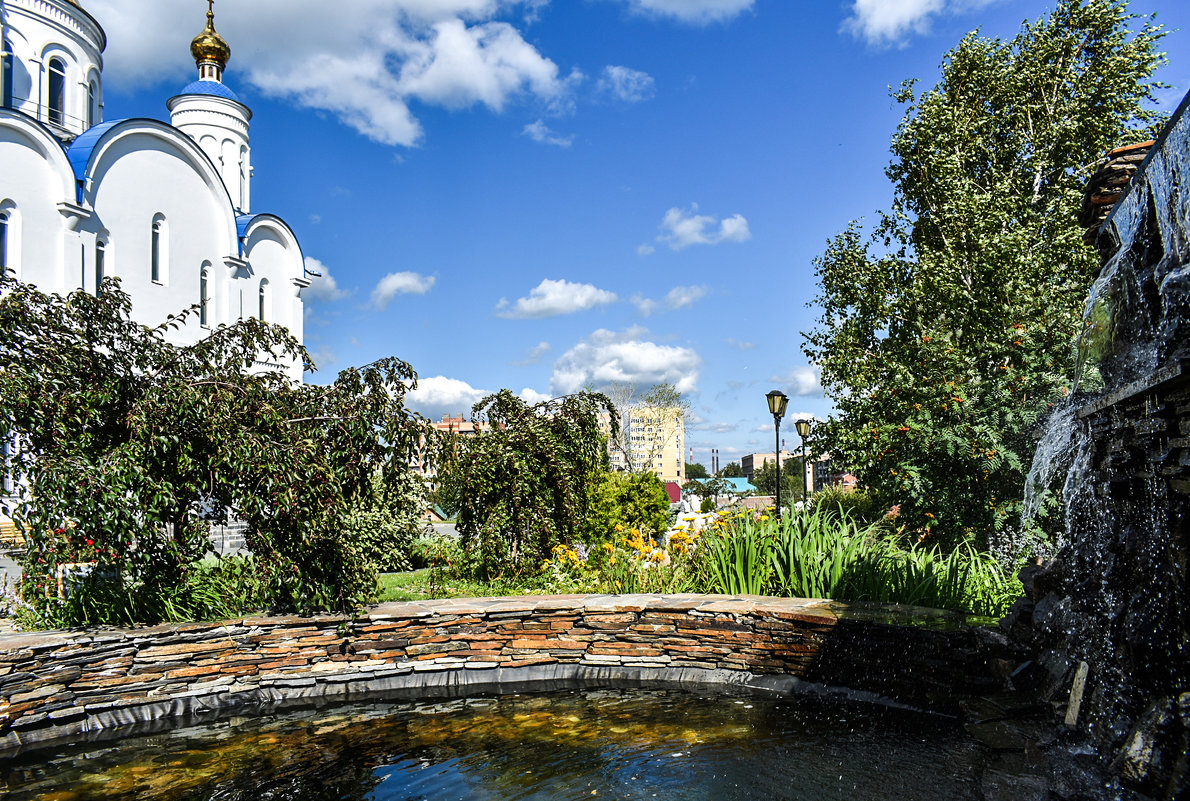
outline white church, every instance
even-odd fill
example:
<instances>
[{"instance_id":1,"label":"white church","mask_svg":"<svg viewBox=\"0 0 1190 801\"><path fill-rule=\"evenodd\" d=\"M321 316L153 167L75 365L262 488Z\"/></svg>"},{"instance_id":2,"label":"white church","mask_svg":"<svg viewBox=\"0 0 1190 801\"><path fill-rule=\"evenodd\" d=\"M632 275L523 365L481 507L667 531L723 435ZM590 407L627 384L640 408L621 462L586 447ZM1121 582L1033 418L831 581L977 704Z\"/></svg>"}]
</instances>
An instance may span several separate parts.
<instances>
[{"instance_id":1,"label":"white church","mask_svg":"<svg viewBox=\"0 0 1190 801\"><path fill-rule=\"evenodd\" d=\"M284 325L301 341L303 321L302 288L310 285L300 247L292 229L277 216L251 211L250 109L221 81L231 48L215 30L213 0L208 0L206 26L191 43L198 76L167 101L170 124L151 119L104 120L102 57L107 38L100 24L75 0L0 0L0 268L48 293L94 292L105 276L118 276L132 300L134 318L148 326L163 322L168 315L198 304L201 312L170 337L180 345L198 341L217 326L250 317ZM258 369L279 369L301 382L302 365L259 363Z\"/></svg>"}]
</instances>

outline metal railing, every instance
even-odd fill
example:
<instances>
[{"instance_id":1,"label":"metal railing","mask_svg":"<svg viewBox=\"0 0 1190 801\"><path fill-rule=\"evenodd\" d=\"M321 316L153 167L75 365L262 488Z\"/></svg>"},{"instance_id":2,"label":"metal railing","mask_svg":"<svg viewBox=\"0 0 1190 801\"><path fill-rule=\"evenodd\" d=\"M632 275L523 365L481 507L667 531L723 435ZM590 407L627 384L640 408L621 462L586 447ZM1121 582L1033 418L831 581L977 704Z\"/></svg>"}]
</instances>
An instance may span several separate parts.
<instances>
[{"instance_id":1,"label":"metal railing","mask_svg":"<svg viewBox=\"0 0 1190 801\"><path fill-rule=\"evenodd\" d=\"M3 107L24 113L40 121L59 129L64 133L74 136L80 135L94 124L88 119L82 118L67 114L62 110L38 103L31 98L14 97L8 98Z\"/></svg>"}]
</instances>

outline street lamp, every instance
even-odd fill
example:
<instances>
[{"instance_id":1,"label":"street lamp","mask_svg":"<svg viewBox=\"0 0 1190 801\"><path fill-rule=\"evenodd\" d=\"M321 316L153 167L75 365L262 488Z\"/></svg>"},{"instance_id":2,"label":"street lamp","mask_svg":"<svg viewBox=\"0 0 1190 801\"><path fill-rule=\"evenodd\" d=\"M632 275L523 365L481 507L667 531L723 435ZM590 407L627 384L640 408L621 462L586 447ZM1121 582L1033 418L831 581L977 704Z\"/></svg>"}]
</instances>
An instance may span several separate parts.
<instances>
[{"instance_id":1,"label":"street lamp","mask_svg":"<svg viewBox=\"0 0 1190 801\"><path fill-rule=\"evenodd\" d=\"M781 466L780 453L780 422L786 411L788 401L788 397L777 389L766 394L769 409L774 418L776 435L775 442L776 478L776 518L779 523L782 518L782 512L780 492L781 486L780 470Z\"/></svg>"},{"instance_id":2,"label":"street lamp","mask_svg":"<svg viewBox=\"0 0 1190 801\"><path fill-rule=\"evenodd\" d=\"M802 453L803 459L802 463L803 481L803 504L808 503L808 466L806 460L806 446L805 441L810 432L811 424L809 419L800 419L795 422L796 429L802 441Z\"/></svg>"}]
</instances>

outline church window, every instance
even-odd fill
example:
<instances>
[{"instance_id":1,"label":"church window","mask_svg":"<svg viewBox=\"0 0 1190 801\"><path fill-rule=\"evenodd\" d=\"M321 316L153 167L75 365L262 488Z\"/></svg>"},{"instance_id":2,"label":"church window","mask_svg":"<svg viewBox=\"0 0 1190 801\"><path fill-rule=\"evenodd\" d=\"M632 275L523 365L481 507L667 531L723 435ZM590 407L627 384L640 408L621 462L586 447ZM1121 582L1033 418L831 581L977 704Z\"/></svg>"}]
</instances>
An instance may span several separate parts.
<instances>
[{"instance_id":1,"label":"church window","mask_svg":"<svg viewBox=\"0 0 1190 801\"><path fill-rule=\"evenodd\" d=\"M9 215L7 211L0 211L0 274L8 270L8 248L9 226Z\"/></svg>"},{"instance_id":2,"label":"church window","mask_svg":"<svg viewBox=\"0 0 1190 801\"><path fill-rule=\"evenodd\" d=\"M14 102L13 91L13 70L14 64L11 46L6 42L0 55L0 72L2 72L2 87L0 87L0 101L3 108L11 108Z\"/></svg>"},{"instance_id":3,"label":"church window","mask_svg":"<svg viewBox=\"0 0 1190 801\"><path fill-rule=\"evenodd\" d=\"M153 219L151 235L151 260L150 269L152 283L164 283L167 260L168 245L167 228L163 215L158 214Z\"/></svg>"},{"instance_id":4,"label":"church window","mask_svg":"<svg viewBox=\"0 0 1190 801\"><path fill-rule=\"evenodd\" d=\"M88 128L93 126L99 121L98 104L98 96L96 83L92 80L88 85L88 91L87 114L88 114L87 123Z\"/></svg>"},{"instance_id":5,"label":"church window","mask_svg":"<svg viewBox=\"0 0 1190 801\"><path fill-rule=\"evenodd\" d=\"M58 58L52 58L49 62L48 105L49 122L61 125L65 123L65 98L66 74L64 62Z\"/></svg>"},{"instance_id":6,"label":"church window","mask_svg":"<svg viewBox=\"0 0 1190 801\"><path fill-rule=\"evenodd\" d=\"M106 242L98 239L95 246L94 270L95 280L96 295L100 295L103 280L105 275Z\"/></svg>"},{"instance_id":7,"label":"church window","mask_svg":"<svg viewBox=\"0 0 1190 801\"><path fill-rule=\"evenodd\" d=\"M259 312L258 317L262 322L268 320L271 316L269 308L269 283L267 279L262 279L260 283L259 292Z\"/></svg>"},{"instance_id":8,"label":"church window","mask_svg":"<svg viewBox=\"0 0 1190 801\"><path fill-rule=\"evenodd\" d=\"M200 298L199 309L200 325L204 327L209 327L210 323L209 316L210 298L209 289L209 269L205 267L201 270L200 279Z\"/></svg>"}]
</instances>

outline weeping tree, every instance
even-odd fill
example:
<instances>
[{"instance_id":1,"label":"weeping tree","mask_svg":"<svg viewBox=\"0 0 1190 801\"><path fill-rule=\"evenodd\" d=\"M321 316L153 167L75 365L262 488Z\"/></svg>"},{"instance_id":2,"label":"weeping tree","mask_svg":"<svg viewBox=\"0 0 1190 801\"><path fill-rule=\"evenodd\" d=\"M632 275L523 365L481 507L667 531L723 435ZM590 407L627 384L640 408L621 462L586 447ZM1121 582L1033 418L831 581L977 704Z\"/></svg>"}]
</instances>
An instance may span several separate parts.
<instances>
[{"instance_id":1,"label":"weeping tree","mask_svg":"<svg viewBox=\"0 0 1190 801\"><path fill-rule=\"evenodd\" d=\"M899 504L900 522L917 537L949 544L969 538L982 545L1017 526L1024 482L1034 445L1031 427L1070 386L1083 303L1098 260L1084 242L1076 220L1084 183L1105 151L1149 137L1161 118L1153 109L1154 70L1164 61L1157 49L1162 29L1128 12L1125 0L1059 0L1050 16L1025 24L1010 42L969 33L943 60L939 84L921 93L908 81L892 94L906 112L892 140L893 161L886 172L896 190L892 211L880 213L870 236L856 222L831 240L816 265L819 317L804 351L822 370L822 384L838 410L827 424L816 428L812 445L844 464L889 507Z\"/></svg>"},{"instance_id":2,"label":"weeping tree","mask_svg":"<svg viewBox=\"0 0 1190 801\"><path fill-rule=\"evenodd\" d=\"M150 329L130 319L131 301L116 279L106 279L99 294L48 295L6 276L0 278L0 427L10 445L2 470L17 494L7 511L28 533L21 595L47 621L66 624L112 618L113 623L168 618L185 606L190 576L210 549L209 526L233 516L246 522L247 545L255 559L254 575L269 606L278 610L347 612L369 597L376 583L365 555L349 535L353 513L385 503L409 503L407 468L433 444L431 428L403 405L406 393L417 385L411 366L393 357L344 371L328 386L296 384L281 374L253 370L256 360L309 362L308 354L285 328L250 319L217 329L193 345L173 345L166 334L185 324L193 309ZM84 564L89 577L63 587L61 576L68 565ZM103 593L103 603L86 603L88 592Z\"/></svg>"},{"instance_id":3,"label":"weeping tree","mask_svg":"<svg viewBox=\"0 0 1190 801\"><path fill-rule=\"evenodd\" d=\"M455 470L462 489L457 525L464 546L475 556L480 578L491 578L502 573L537 569L556 544L573 542L582 534L588 511L591 485L598 480L608 465L606 440L598 422L601 410L612 419L612 437L619 429L610 399L600 393L584 392L530 405L506 389L482 399L473 408L471 420L483 428L479 434L457 443Z\"/></svg>"}]
</instances>

